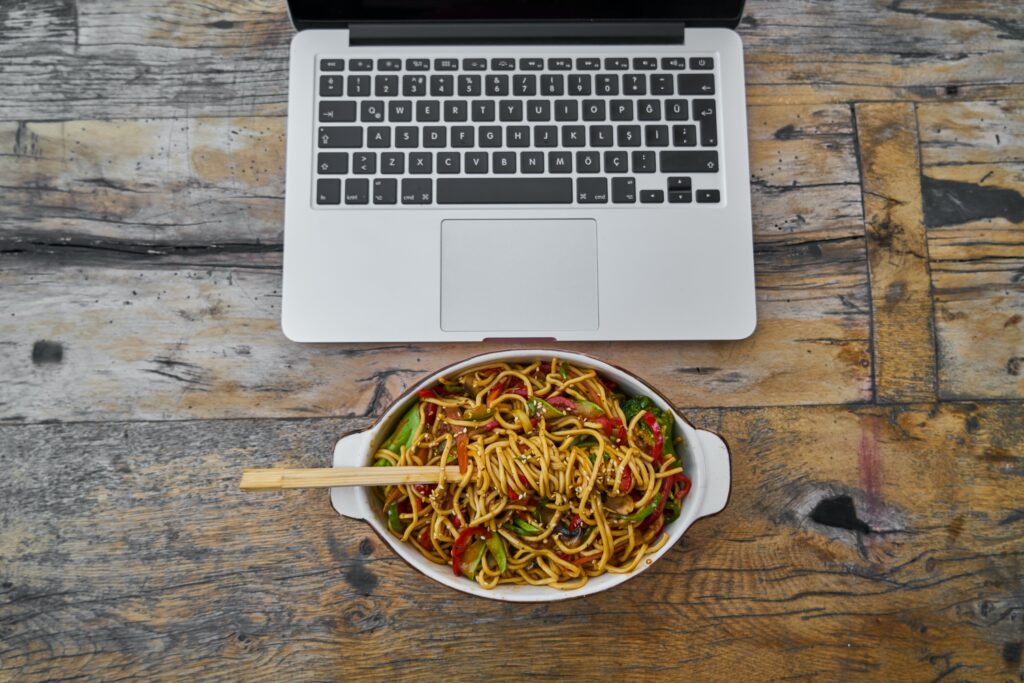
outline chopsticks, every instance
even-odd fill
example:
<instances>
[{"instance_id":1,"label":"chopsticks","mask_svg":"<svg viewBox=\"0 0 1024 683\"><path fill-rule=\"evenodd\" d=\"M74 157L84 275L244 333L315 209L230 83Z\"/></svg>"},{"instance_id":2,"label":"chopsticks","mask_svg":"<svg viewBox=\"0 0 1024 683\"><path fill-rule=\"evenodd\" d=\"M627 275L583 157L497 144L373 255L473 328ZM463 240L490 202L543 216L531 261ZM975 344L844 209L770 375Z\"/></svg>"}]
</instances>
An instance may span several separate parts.
<instances>
[{"instance_id":1,"label":"chopsticks","mask_svg":"<svg viewBox=\"0 0 1024 683\"><path fill-rule=\"evenodd\" d=\"M243 470L240 487L244 491L273 490L300 488L320 488L346 486L376 486L393 484L438 483L443 473L445 481L458 481L461 477L458 466L449 466L442 468L435 466L393 466L389 467L352 467L296 469L276 468Z\"/></svg>"}]
</instances>

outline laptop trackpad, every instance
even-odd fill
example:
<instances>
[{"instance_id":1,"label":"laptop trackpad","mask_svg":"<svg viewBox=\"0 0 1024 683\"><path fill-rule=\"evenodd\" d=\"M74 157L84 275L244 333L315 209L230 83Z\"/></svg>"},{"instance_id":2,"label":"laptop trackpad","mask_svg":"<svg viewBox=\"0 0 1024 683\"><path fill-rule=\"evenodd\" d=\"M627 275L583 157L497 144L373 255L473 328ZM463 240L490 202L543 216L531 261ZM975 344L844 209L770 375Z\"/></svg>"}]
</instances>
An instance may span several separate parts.
<instances>
[{"instance_id":1,"label":"laptop trackpad","mask_svg":"<svg viewBox=\"0 0 1024 683\"><path fill-rule=\"evenodd\" d=\"M592 219L510 219L506 220L443 220L441 227L441 326L444 331L528 332L596 330L598 326L597 244L596 221Z\"/></svg>"}]
</instances>

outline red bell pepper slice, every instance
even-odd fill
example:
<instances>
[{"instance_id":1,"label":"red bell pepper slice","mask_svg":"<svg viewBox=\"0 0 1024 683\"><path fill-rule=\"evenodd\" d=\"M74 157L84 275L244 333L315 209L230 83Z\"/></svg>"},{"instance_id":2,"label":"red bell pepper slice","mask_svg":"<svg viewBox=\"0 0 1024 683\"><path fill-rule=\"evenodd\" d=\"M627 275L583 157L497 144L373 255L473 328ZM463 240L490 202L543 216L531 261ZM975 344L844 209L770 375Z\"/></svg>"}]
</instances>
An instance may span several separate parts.
<instances>
[{"instance_id":1,"label":"red bell pepper slice","mask_svg":"<svg viewBox=\"0 0 1024 683\"><path fill-rule=\"evenodd\" d=\"M651 430L654 440L654 445L650 453L655 464L659 464L662 460L662 456L664 444L663 436L661 428L655 416L647 411L643 416L642 421L646 423Z\"/></svg>"},{"instance_id":2,"label":"red bell pepper slice","mask_svg":"<svg viewBox=\"0 0 1024 683\"><path fill-rule=\"evenodd\" d=\"M488 394L488 404L492 403L505 392L505 390L508 385L510 378L509 376L505 376L491 388Z\"/></svg>"},{"instance_id":3,"label":"red bell pepper slice","mask_svg":"<svg viewBox=\"0 0 1024 683\"><path fill-rule=\"evenodd\" d=\"M418 538L419 544L425 549L429 550L433 547L430 541L430 532L431 530L429 526L426 526Z\"/></svg>"},{"instance_id":4,"label":"red bell pepper slice","mask_svg":"<svg viewBox=\"0 0 1024 683\"><path fill-rule=\"evenodd\" d=\"M425 413L424 417L425 427L428 431L432 430L432 427L435 421L438 407L436 403L425 403ZM430 389L423 389L417 392L418 396L422 399L431 398L438 398L435 392Z\"/></svg>"},{"instance_id":5,"label":"red bell pepper slice","mask_svg":"<svg viewBox=\"0 0 1024 683\"><path fill-rule=\"evenodd\" d=\"M627 492L632 488L633 482L633 478L631 470L628 466L624 468L620 484L620 490L623 492Z\"/></svg>"},{"instance_id":6,"label":"red bell pepper slice","mask_svg":"<svg viewBox=\"0 0 1024 683\"><path fill-rule=\"evenodd\" d=\"M577 407L576 403L567 397L559 396L554 397L550 397L546 399L547 403L556 408L566 412L574 412Z\"/></svg>"},{"instance_id":7,"label":"red bell pepper slice","mask_svg":"<svg viewBox=\"0 0 1024 683\"><path fill-rule=\"evenodd\" d=\"M601 426L607 436L611 437L614 433L617 443L625 443L627 439L625 429L620 419L601 416L593 420Z\"/></svg>"},{"instance_id":8,"label":"red bell pepper slice","mask_svg":"<svg viewBox=\"0 0 1024 683\"><path fill-rule=\"evenodd\" d=\"M692 487L692 482L689 477L681 473L674 476L674 479L681 484L681 488L678 489L675 495L676 499L680 500L686 496L690 491Z\"/></svg>"},{"instance_id":9,"label":"red bell pepper slice","mask_svg":"<svg viewBox=\"0 0 1024 683\"><path fill-rule=\"evenodd\" d=\"M666 478L661 491L660 501L657 507L653 513L636 528L642 530L647 528L656 520L661 519L665 504L667 499L669 488L671 484L671 478Z\"/></svg>"},{"instance_id":10,"label":"red bell pepper slice","mask_svg":"<svg viewBox=\"0 0 1024 683\"><path fill-rule=\"evenodd\" d=\"M452 562L453 570L456 576L461 576L461 565L464 552L474 536L478 535L485 540L491 536L491 533L486 529L482 527L468 527L460 532L452 548Z\"/></svg>"}]
</instances>

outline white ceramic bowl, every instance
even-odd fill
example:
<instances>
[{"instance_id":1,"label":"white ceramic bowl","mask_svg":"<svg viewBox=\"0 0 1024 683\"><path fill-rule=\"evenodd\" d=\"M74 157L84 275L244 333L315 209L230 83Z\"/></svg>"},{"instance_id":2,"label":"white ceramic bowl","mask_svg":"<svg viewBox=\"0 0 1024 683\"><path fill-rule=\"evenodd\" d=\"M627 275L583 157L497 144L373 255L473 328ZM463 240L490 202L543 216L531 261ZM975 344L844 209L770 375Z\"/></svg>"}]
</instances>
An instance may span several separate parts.
<instances>
[{"instance_id":1,"label":"white ceramic bowl","mask_svg":"<svg viewBox=\"0 0 1024 683\"><path fill-rule=\"evenodd\" d=\"M730 492L730 465L728 448L720 436L708 431L695 429L653 388L633 374L583 354L556 350L523 349L490 353L472 357L438 371L412 387L389 408L376 424L367 430L343 437L336 443L333 465L337 467L370 465L381 439L387 437L393 427L417 397L416 391L433 385L441 376L452 377L466 369L496 361L519 362L555 358L583 367L593 368L617 383L626 395L648 395L661 409L670 411L676 418L675 434L685 440L684 470L692 481L692 489L684 500L680 517L666 527L670 539L657 552L648 556L629 574L607 573L591 579L581 589L566 591L544 586L502 585L490 590L482 588L474 581L454 575L450 565L438 565L424 558L411 544L402 542L387 531L387 519L371 499L370 489L357 487L333 488L330 492L332 505L343 516L367 521L398 555L427 576L454 589L482 597L510 602L545 602L584 596L609 589L639 574L668 551L696 519L718 513L725 507Z\"/></svg>"}]
</instances>

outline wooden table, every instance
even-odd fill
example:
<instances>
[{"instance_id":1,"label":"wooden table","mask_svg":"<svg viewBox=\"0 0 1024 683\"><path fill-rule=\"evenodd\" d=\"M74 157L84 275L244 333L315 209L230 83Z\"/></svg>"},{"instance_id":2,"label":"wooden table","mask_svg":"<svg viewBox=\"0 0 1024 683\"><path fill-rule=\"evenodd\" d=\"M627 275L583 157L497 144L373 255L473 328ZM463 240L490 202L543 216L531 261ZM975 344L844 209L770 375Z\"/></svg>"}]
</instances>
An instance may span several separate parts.
<instances>
[{"instance_id":1,"label":"wooden table","mask_svg":"<svg viewBox=\"0 0 1024 683\"><path fill-rule=\"evenodd\" d=\"M652 570L611 592L553 605L507 605L471 598L430 582L399 560L366 525L337 517L323 493L239 494L236 481L243 466L324 465L336 436L369 424L403 388L437 367L493 345L297 345L281 336L279 321L288 23L282 1L0 0L0 679L431 679L542 678L677 680L1021 680L1024 603L1024 7L1019 2L751 0L740 30L746 45L759 327L749 340L715 343L566 344L636 370L667 393L699 424L721 431L733 444L734 493L724 514L701 522Z\"/></svg>"}]
</instances>

